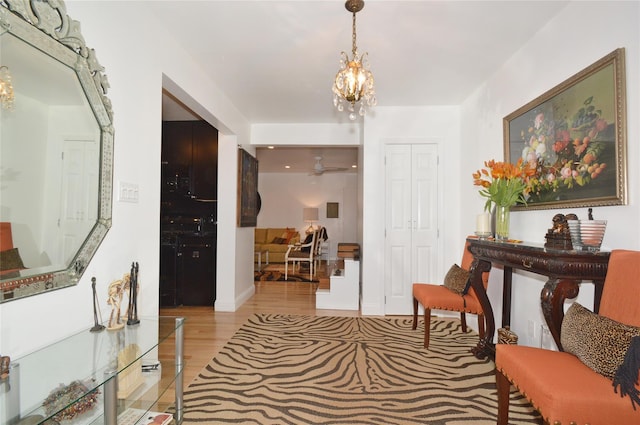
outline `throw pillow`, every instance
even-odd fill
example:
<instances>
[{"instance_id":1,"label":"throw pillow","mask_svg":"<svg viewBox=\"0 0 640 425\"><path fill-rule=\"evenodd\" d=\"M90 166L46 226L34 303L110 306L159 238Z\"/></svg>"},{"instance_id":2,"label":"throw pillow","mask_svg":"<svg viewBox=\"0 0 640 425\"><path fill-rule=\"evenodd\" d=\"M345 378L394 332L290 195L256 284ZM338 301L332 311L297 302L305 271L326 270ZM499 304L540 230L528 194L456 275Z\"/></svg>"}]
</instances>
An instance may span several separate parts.
<instances>
[{"instance_id":1,"label":"throw pillow","mask_svg":"<svg viewBox=\"0 0 640 425\"><path fill-rule=\"evenodd\" d=\"M286 228L285 232L284 232L281 237L286 240L285 241L284 243L289 244L291 240L297 233L298 232L294 229Z\"/></svg>"},{"instance_id":2,"label":"throw pillow","mask_svg":"<svg viewBox=\"0 0 640 425\"><path fill-rule=\"evenodd\" d=\"M468 292L470 285L470 272L461 268L457 264L453 264L450 268L445 277L444 282L444 286L455 293L462 295L464 295Z\"/></svg>"},{"instance_id":3,"label":"throw pillow","mask_svg":"<svg viewBox=\"0 0 640 425\"><path fill-rule=\"evenodd\" d=\"M640 336L640 328L624 324L594 313L575 301L569 308L563 320L561 330L561 343L565 351L575 355L587 366L606 377L613 378L618 368L623 362L625 354L633 336Z\"/></svg>"},{"instance_id":4,"label":"throw pillow","mask_svg":"<svg viewBox=\"0 0 640 425\"><path fill-rule=\"evenodd\" d=\"M563 320L561 328L561 343L565 351L575 355L587 366L605 377L612 378L615 392L620 386L621 396L629 395L635 408L635 403L640 404L639 390L635 386L640 366L640 328L622 323L594 313L584 307L575 301L569 308Z\"/></svg>"},{"instance_id":5,"label":"throw pillow","mask_svg":"<svg viewBox=\"0 0 640 425\"><path fill-rule=\"evenodd\" d=\"M0 252L0 271L10 270L17 269L23 269L25 268L19 253L18 248L14 248Z\"/></svg>"},{"instance_id":6,"label":"throw pillow","mask_svg":"<svg viewBox=\"0 0 640 425\"><path fill-rule=\"evenodd\" d=\"M281 237L274 237L272 241L271 240L271 244L284 244L286 241L286 239Z\"/></svg>"}]
</instances>

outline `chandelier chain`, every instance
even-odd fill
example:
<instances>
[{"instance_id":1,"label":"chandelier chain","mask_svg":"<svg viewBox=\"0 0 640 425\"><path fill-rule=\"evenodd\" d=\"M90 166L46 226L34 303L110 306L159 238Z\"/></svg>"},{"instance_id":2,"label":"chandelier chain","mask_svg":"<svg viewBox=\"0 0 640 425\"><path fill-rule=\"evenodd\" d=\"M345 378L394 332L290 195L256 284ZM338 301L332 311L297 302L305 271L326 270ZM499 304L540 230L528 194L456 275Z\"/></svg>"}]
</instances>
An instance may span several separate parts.
<instances>
[{"instance_id":1,"label":"chandelier chain","mask_svg":"<svg viewBox=\"0 0 640 425\"><path fill-rule=\"evenodd\" d=\"M356 33L356 13L354 10L352 18L352 51L354 58L357 54Z\"/></svg>"}]
</instances>

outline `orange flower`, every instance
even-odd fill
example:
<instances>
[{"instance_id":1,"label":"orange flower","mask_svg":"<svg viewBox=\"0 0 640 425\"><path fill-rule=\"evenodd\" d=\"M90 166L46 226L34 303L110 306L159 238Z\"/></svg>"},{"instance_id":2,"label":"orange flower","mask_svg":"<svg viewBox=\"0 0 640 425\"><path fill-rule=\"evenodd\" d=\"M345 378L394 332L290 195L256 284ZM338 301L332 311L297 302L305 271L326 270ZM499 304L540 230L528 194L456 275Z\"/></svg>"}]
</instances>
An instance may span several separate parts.
<instances>
[{"instance_id":1,"label":"orange flower","mask_svg":"<svg viewBox=\"0 0 640 425\"><path fill-rule=\"evenodd\" d=\"M474 185L481 186L480 195L487 198L485 209L489 210L492 203L496 203L497 205L510 207L519 202L527 204L523 194L528 193L528 181L530 177L535 175L536 169L527 163L525 164L522 158L515 164L507 162L496 162L495 160L485 161L485 168L477 171L472 174L474 181Z\"/></svg>"}]
</instances>

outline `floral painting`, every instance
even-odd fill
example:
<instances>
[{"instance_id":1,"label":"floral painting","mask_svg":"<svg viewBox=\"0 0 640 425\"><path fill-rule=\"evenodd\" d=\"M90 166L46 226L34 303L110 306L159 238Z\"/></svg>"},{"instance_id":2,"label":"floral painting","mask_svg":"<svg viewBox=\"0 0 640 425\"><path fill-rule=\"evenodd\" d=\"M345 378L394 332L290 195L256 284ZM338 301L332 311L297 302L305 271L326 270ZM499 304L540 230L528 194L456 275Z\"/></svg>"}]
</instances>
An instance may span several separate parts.
<instances>
[{"instance_id":1,"label":"floral painting","mask_svg":"<svg viewBox=\"0 0 640 425\"><path fill-rule=\"evenodd\" d=\"M536 209L578 206L619 205L626 203L626 166L625 149L626 145L624 83L624 49L618 49L597 62L508 116L504 120L505 142L505 160L512 163L521 160L536 171L527 180L526 208ZM525 208L524 202L514 208Z\"/></svg>"}]
</instances>

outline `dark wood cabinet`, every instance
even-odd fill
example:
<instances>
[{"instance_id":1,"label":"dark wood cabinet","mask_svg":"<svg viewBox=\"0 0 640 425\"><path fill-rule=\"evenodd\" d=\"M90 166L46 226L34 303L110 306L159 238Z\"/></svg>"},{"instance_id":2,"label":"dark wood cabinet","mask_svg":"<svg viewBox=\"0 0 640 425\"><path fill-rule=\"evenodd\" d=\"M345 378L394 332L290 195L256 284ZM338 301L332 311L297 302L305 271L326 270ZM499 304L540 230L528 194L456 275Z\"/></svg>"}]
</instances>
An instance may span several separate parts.
<instances>
[{"instance_id":1,"label":"dark wood cabinet","mask_svg":"<svg viewBox=\"0 0 640 425\"><path fill-rule=\"evenodd\" d=\"M218 153L217 130L205 122L194 122L192 127L193 131L192 146L193 153L192 166L192 191L196 198L204 200L217 200L217 173Z\"/></svg>"},{"instance_id":2,"label":"dark wood cabinet","mask_svg":"<svg viewBox=\"0 0 640 425\"><path fill-rule=\"evenodd\" d=\"M160 274L160 307L174 307L182 305L189 306L213 306L216 298L216 235L208 234L204 236L183 236L166 239L161 243Z\"/></svg>"},{"instance_id":3,"label":"dark wood cabinet","mask_svg":"<svg viewBox=\"0 0 640 425\"><path fill-rule=\"evenodd\" d=\"M164 121L162 135L162 166L163 194L180 196L211 201L217 199L218 131L205 121Z\"/></svg>"},{"instance_id":4,"label":"dark wood cabinet","mask_svg":"<svg viewBox=\"0 0 640 425\"><path fill-rule=\"evenodd\" d=\"M167 163L172 167L182 167L187 168L191 166L192 158L192 121L164 121L162 131L162 150L161 154L163 163Z\"/></svg>"},{"instance_id":5,"label":"dark wood cabinet","mask_svg":"<svg viewBox=\"0 0 640 425\"><path fill-rule=\"evenodd\" d=\"M217 130L205 121L164 121L162 137L162 167L161 220L160 285L160 305L164 307L184 305L189 306L213 306L216 298L216 251L218 135Z\"/></svg>"},{"instance_id":6,"label":"dark wood cabinet","mask_svg":"<svg viewBox=\"0 0 640 425\"><path fill-rule=\"evenodd\" d=\"M212 238L206 237L196 237L183 240L179 249L180 258L179 262L181 269L177 282L182 300L181 304L189 306L213 306L216 296L216 247Z\"/></svg>"},{"instance_id":7,"label":"dark wood cabinet","mask_svg":"<svg viewBox=\"0 0 640 425\"><path fill-rule=\"evenodd\" d=\"M160 252L160 261L159 292L160 306L165 307L175 307L181 305L183 297L179 291L178 280L177 282L180 267L179 260L180 260L177 241L174 239L170 241L165 240L161 241Z\"/></svg>"}]
</instances>

